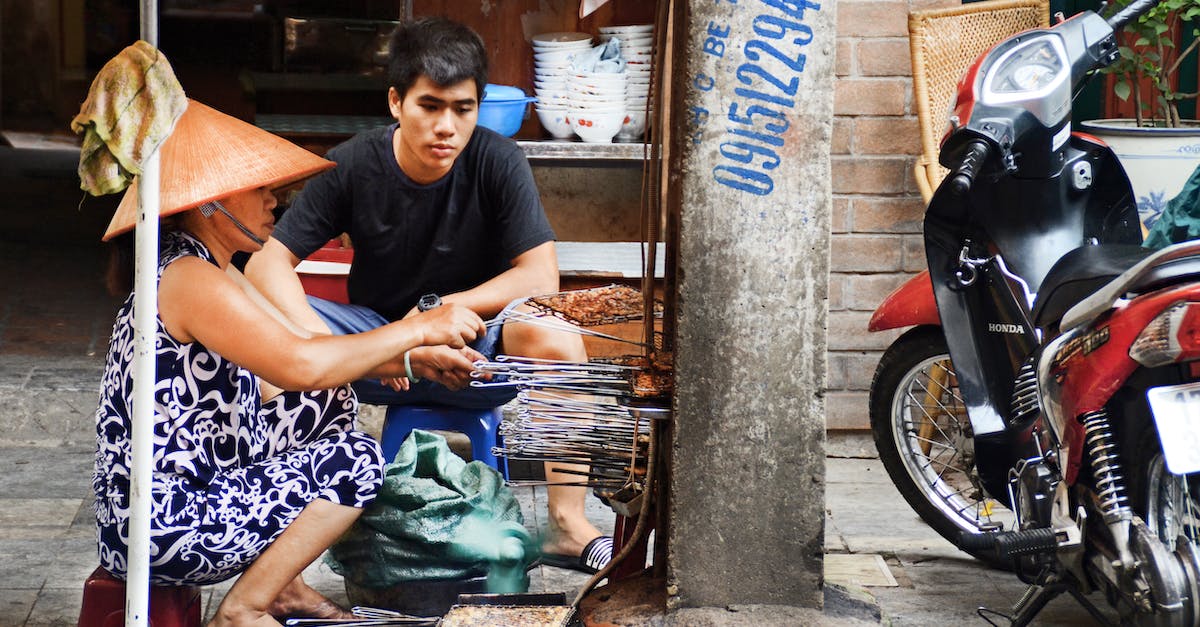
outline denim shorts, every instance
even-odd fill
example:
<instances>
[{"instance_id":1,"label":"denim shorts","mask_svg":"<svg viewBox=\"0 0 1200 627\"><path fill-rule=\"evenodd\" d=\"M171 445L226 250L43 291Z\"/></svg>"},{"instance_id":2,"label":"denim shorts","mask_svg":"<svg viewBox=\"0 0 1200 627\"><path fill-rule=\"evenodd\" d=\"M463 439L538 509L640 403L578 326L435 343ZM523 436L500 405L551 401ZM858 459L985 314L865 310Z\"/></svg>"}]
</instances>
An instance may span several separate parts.
<instances>
[{"instance_id":1,"label":"denim shorts","mask_svg":"<svg viewBox=\"0 0 1200 627\"><path fill-rule=\"evenodd\" d=\"M379 405L440 405L463 408L484 409L503 405L516 396L516 388L506 386L478 388L469 386L457 391L451 390L440 384L426 379L412 384L408 391L396 391L382 384L376 379L361 379L352 384L361 402ZM387 320L375 311L364 306L337 303L308 295L308 302L336 335L343 335L368 331L387 324ZM491 360L500 352L501 343L502 323L488 327L486 334L476 339L470 346ZM517 299L508 304L496 318L505 319L513 308L522 303L526 299Z\"/></svg>"}]
</instances>

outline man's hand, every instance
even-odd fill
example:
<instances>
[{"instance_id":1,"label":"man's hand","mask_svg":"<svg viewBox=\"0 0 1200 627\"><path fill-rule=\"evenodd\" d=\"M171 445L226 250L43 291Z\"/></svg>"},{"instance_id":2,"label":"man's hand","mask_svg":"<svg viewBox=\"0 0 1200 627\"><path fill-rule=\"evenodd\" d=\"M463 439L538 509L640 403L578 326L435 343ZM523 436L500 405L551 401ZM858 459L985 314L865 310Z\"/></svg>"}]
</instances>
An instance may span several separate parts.
<instances>
[{"instance_id":1,"label":"man's hand","mask_svg":"<svg viewBox=\"0 0 1200 627\"><path fill-rule=\"evenodd\" d=\"M419 326L422 339L421 344L427 346L447 345L452 348L461 349L487 331L481 318L474 311L462 306L447 303L407 319Z\"/></svg>"},{"instance_id":2,"label":"man's hand","mask_svg":"<svg viewBox=\"0 0 1200 627\"><path fill-rule=\"evenodd\" d=\"M420 378L433 380L452 390L457 390L468 386L471 380L470 374L475 361L486 359L483 355L469 347L455 349L445 346L433 346L413 349L409 351L410 363L414 374Z\"/></svg>"}]
</instances>

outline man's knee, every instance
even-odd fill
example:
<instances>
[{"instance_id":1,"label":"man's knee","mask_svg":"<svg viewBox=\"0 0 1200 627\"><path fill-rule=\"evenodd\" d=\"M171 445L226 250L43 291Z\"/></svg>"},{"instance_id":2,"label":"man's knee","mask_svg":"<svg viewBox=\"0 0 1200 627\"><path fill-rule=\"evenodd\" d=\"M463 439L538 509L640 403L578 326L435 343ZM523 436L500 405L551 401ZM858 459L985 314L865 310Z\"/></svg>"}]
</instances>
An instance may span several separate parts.
<instances>
[{"instance_id":1,"label":"man's knee","mask_svg":"<svg viewBox=\"0 0 1200 627\"><path fill-rule=\"evenodd\" d=\"M551 321L561 326L556 328L525 322L513 321L507 322L504 326L503 342L504 352L521 356L582 362L587 360L587 354L581 336L566 323L547 316L544 320Z\"/></svg>"}]
</instances>

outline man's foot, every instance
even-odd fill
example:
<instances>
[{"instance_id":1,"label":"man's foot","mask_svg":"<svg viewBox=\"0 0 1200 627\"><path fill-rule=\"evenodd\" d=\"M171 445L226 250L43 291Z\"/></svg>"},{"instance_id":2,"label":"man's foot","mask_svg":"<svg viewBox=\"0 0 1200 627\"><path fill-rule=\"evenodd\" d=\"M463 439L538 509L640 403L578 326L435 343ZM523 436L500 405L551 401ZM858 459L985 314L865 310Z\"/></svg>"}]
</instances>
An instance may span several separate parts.
<instances>
[{"instance_id":1,"label":"man's foot","mask_svg":"<svg viewBox=\"0 0 1200 627\"><path fill-rule=\"evenodd\" d=\"M575 570L589 574L594 574L608 564L612 557L613 545L613 539L608 536L599 536L590 541L578 554L560 554L545 552L541 558L541 563L545 565Z\"/></svg>"}]
</instances>

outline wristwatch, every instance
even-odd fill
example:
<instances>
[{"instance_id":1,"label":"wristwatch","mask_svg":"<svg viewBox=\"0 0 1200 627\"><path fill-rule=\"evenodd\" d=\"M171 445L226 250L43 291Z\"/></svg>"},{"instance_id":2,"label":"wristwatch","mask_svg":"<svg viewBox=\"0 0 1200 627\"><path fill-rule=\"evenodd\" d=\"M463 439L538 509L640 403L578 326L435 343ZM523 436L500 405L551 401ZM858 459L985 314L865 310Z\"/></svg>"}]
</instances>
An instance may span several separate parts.
<instances>
[{"instance_id":1,"label":"wristwatch","mask_svg":"<svg viewBox=\"0 0 1200 627\"><path fill-rule=\"evenodd\" d=\"M440 297L434 293L422 295L418 300L417 307L420 312L424 312L437 307L442 304Z\"/></svg>"}]
</instances>

